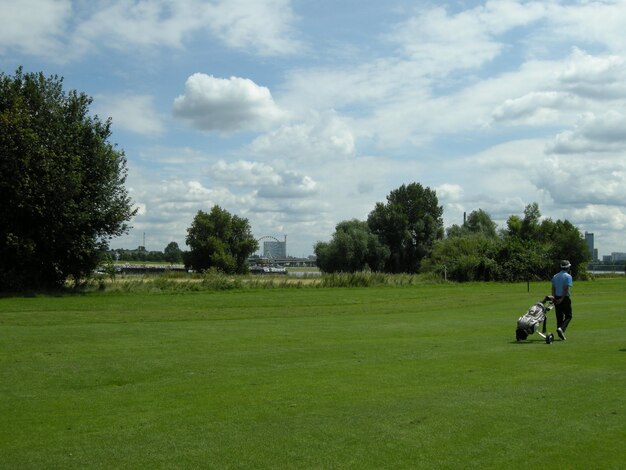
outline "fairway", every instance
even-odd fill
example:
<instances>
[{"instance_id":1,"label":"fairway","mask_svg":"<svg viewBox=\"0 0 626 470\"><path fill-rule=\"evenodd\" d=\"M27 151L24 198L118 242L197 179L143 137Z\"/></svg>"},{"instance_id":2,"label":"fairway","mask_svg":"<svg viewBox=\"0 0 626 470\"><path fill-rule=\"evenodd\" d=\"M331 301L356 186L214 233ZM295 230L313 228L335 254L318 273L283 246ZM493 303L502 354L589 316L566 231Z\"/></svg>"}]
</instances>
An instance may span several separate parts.
<instances>
[{"instance_id":1,"label":"fairway","mask_svg":"<svg viewBox=\"0 0 626 470\"><path fill-rule=\"evenodd\" d=\"M97 293L71 296L0 299L0 469L126 468L305 469L421 468L530 468L621 469L626 455L626 328L625 319L626 279L605 279L576 283L572 291L574 316L565 340L546 345L537 334L524 343L515 343L515 321L528 307L549 293L549 283L523 284L450 284L397 287L244 289L224 292L152 293ZM555 331L554 313L548 313L548 331Z\"/></svg>"}]
</instances>

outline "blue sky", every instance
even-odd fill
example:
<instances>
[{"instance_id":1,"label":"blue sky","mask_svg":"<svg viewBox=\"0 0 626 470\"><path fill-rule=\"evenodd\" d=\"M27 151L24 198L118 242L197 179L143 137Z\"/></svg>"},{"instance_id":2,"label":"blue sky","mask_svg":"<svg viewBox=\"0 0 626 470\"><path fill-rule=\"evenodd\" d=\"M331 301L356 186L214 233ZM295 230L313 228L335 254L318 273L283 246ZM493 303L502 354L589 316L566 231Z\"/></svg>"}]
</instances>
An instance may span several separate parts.
<instances>
[{"instance_id":1,"label":"blue sky","mask_svg":"<svg viewBox=\"0 0 626 470\"><path fill-rule=\"evenodd\" d=\"M584 231L593 232L601 256L626 249L626 47L626 1L454 1L446 2L345 0L184 0L170 1L148 0L0 0L0 71L11 75L20 64L25 70L63 76L66 89L76 89L94 97L92 112L113 119L113 142L126 152L129 170L127 186L139 211L129 234L112 241L111 247L134 248L144 242L149 250L161 250L172 240L184 248L186 232L198 210L208 211L215 204L249 220L255 236L288 237L287 250L291 256L310 256L316 241L329 241L337 222L354 218L364 220L377 203L402 184L417 182L436 190L444 212L444 226L462 222L463 213L483 208L502 229L509 215L522 215L525 206L536 201L544 217L569 220Z\"/></svg>"}]
</instances>

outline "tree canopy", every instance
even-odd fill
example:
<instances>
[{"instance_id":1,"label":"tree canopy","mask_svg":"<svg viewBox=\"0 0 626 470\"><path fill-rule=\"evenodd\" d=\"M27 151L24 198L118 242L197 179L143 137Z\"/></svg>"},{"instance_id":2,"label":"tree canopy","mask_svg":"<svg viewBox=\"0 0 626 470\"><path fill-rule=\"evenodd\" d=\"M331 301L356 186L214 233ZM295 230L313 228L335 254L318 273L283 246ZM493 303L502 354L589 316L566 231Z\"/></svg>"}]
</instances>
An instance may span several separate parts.
<instances>
[{"instance_id":1,"label":"tree canopy","mask_svg":"<svg viewBox=\"0 0 626 470\"><path fill-rule=\"evenodd\" d=\"M477 211L472 211L461 226L455 224L445 230L448 238L465 236L473 234L482 235L489 238L495 238L497 235L495 222L492 220L490 215L482 209L475 210Z\"/></svg>"},{"instance_id":2,"label":"tree canopy","mask_svg":"<svg viewBox=\"0 0 626 470\"><path fill-rule=\"evenodd\" d=\"M178 243L172 241L165 247L164 252L164 259L171 263L177 263L182 261L182 251L179 247Z\"/></svg>"},{"instance_id":3,"label":"tree canopy","mask_svg":"<svg viewBox=\"0 0 626 470\"><path fill-rule=\"evenodd\" d=\"M367 222L371 230L391 252L385 267L385 271L395 273L415 273L419 271L423 259L430 254L434 242L443 237L443 208L439 205L435 191L418 183L410 183L392 191L387 197L387 204L377 203L373 211L369 214Z\"/></svg>"},{"instance_id":4,"label":"tree canopy","mask_svg":"<svg viewBox=\"0 0 626 470\"><path fill-rule=\"evenodd\" d=\"M470 214L469 220L481 220L481 224L472 224L480 229L472 229L470 224L466 223L462 227L454 226L448 229L448 237L436 243L432 255L424 265L424 270L441 274L446 273L449 279L460 281L482 280L521 281L548 279L558 270L560 260L567 259L572 263L572 274L576 277L584 276L586 270L585 265L590 259L590 253L579 230L567 220L553 222L550 218L541 220L541 213L537 202L526 206L523 216L512 215L508 218L506 226L499 235L493 236L492 226L486 212L475 218Z\"/></svg>"},{"instance_id":5,"label":"tree canopy","mask_svg":"<svg viewBox=\"0 0 626 470\"><path fill-rule=\"evenodd\" d=\"M111 238L125 233L128 229L127 223L135 213L124 184L127 172L125 155L108 141L111 135L111 120L102 121L96 116L88 115L92 99L83 93L63 90L63 79L56 76L46 77L41 73L24 73L20 67L13 76L0 73L0 221L0 290L16 290L58 287L70 276L77 282L92 272Z\"/></svg>"},{"instance_id":6,"label":"tree canopy","mask_svg":"<svg viewBox=\"0 0 626 470\"><path fill-rule=\"evenodd\" d=\"M488 237L481 233L466 233L462 235L457 235L435 242L432 253L423 263L422 270L435 273L448 279L462 282L469 281L487 281L499 279L499 270L497 258L501 248L501 242L496 238Z\"/></svg>"},{"instance_id":7,"label":"tree canopy","mask_svg":"<svg viewBox=\"0 0 626 470\"><path fill-rule=\"evenodd\" d=\"M244 273L248 271L247 259L258 247L258 242L253 236L247 219L232 215L227 211L216 205L207 213L199 210L187 232L186 243L190 247L190 251L184 254L185 265L198 271L203 271L214 268L226 273Z\"/></svg>"},{"instance_id":8,"label":"tree canopy","mask_svg":"<svg viewBox=\"0 0 626 470\"><path fill-rule=\"evenodd\" d=\"M389 256L389 249L381 243L377 236L372 233L366 222L354 219L341 222L336 226L336 230L330 242L318 242L315 246L314 250L317 257L317 265L322 271L330 273L337 272L354 272L366 270L382 271Z\"/></svg>"}]
</instances>

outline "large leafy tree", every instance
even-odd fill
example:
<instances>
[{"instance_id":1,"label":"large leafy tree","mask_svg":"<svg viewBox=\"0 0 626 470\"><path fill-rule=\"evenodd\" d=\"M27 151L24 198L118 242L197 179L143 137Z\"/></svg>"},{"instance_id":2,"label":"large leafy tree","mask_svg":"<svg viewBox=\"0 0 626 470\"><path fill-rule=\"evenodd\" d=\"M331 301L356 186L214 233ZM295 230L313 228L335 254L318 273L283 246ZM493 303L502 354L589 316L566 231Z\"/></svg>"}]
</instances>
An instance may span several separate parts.
<instances>
[{"instance_id":1,"label":"large leafy tree","mask_svg":"<svg viewBox=\"0 0 626 470\"><path fill-rule=\"evenodd\" d=\"M178 243L172 241L165 247L164 252L164 259L171 263L177 263L182 261L182 251L179 247Z\"/></svg>"},{"instance_id":2,"label":"large leafy tree","mask_svg":"<svg viewBox=\"0 0 626 470\"><path fill-rule=\"evenodd\" d=\"M523 238L509 236L504 238L499 252L496 258L500 272L499 276L500 280L511 282L536 280L545 279L549 277L551 262L548 251L548 247L544 244L539 243Z\"/></svg>"},{"instance_id":3,"label":"large leafy tree","mask_svg":"<svg viewBox=\"0 0 626 470\"><path fill-rule=\"evenodd\" d=\"M591 256L584 238L579 229L567 220L554 222L550 219L546 219L541 224L538 230L541 235L542 239L547 246L548 258L551 262L549 267L552 274L559 269L558 265L560 260L567 259L572 263L572 275L576 278L585 277L587 272L587 263L591 260Z\"/></svg>"},{"instance_id":4,"label":"large leafy tree","mask_svg":"<svg viewBox=\"0 0 626 470\"><path fill-rule=\"evenodd\" d=\"M341 222L336 226L336 230L330 242L318 242L314 248L317 259L317 265L323 272L354 272L366 270L379 271L383 270L386 261L389 255L389 249L381 243L377 236L372 233L366 222L355 219Z\"/></svg>"},{"instance_id":5,"label":"large leafy tree","mask_svg":"<svg viewBox=\"0 0 626 470\"><path fill-rule=\"evenodd\" d=\"M523 218L512 214L507 221L507 227L502 233L503 241L502 248L497 257L501 279L508 281L524 281L548 278L552 263L549 252L549 246L542 237L540 221L541 215L537 202L525 206Z\"/></svg>"},{"instance_id":6,"label":"large leafy tree","mask_svg":"<svg viewBox=\"0 0 626 470\"><path fill-rule=\"evenodd\" d=\"M479 209L471 212L462 226L457 225L455 224L445 230L448 238L464 236L472 234L477 234L482 235L488 238L497 238L496 225L487 212L481 209Z\"/></svg>"},{"instance_id":7,"label":"large leafy tree","mask_svg":"<svg viewBox=\"0 0 626 470\"><path fill-rule=\"evenodd\" d=\"M580 230L567 220L555 222L548 218L541 221L541 213L537 203L533 203L526 206L523 219L514 215L507 220L507 229L503 232L504 248L499 257L500 263L506 274L503 278L511 280L544 279L548 278L557 271L560 260L567 259L573 264L572 273L575 277L584 277L586 273L586 264L591 258L590 254Z\"/></svg>"},{"instance_id":8,"label":"large leafy tree","mask_svg":"<svg viewBox=\"0 0 626 470\"><path fill-rule=\"evenodd\" d=\"M377 203L374 209L368 216L368 224L373 233L377 235L383 244L387 245L390 250L390 255L386 264L385 271L397 273L401 272L414 273L419 271L422 260L430 254L434 242L443 237L443 208L439 205L435 191L418 183L411 183L392 191L387 197L387 204Z\"/></svg>"},{"instance_id":9,"label":"large leafy tree","mask_svg":"<svg viewBox=\"0 0 626 470\"><path fill-rule=\"evenodd\" d=\"M216 205L207 213L199 210L187 232L186 242L191 251L185 253L185 264L195 270L202 271L214 268L226 273L245 273L248 269L247 259L258 247L258 242L253 236L247 219L232 215L227 211Z\"/></svg>"},{"instance_id":10,"label":"large leafy tree","mask_svg":"<svg viewBox=\"0 0 626 470\"><path fill-rule=\"evenodd\" d=\"M491 217L487 212L481 209L479 209L470 213L465 224L469 232L469 233L482 235L488 238L493 238L497 237L496 226Z\"/></svg>"},{"instance_id":11,"label":"large leafy tree","mask_svg":"<svg viewBox=\"0 0 626 470\"><path fill-rule=\"evenodd\" d=\"M0 74L0 290L40 289L60 286L70 276L78 283L93 270L111 238L128 231L127 223L135 213L124 185L127 172L124 153L108 142L111 135L111 120L102 121L96 116L88 115L92 99L83 93L63 91L63 79L56 76L47 78L41 73L26 73L20 68L12 75Z\"/></svg>"},{"instance_id":12,"label":"large leafy tree","mask_svg":"<svg viewBox=\"0 0 626 470\"><path fill-rule=\"evenodd\" d=\"M489 237L484 234L470 232L463 235L457 235L435 242L431 255L425 259L422 265L422 270L433 272L448 279L462 282L469 281L490 281L498 279L500 271L496 258L501 248L501 241L496 237Z\"/></svg>"}]
</instances>

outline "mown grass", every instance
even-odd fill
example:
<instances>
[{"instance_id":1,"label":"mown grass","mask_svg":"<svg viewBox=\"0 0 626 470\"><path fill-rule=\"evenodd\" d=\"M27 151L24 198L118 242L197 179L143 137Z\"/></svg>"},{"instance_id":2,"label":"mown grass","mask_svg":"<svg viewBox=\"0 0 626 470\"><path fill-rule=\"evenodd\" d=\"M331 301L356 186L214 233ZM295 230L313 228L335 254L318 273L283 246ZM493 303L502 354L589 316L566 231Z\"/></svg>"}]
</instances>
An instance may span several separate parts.
<instances>
[{"instance_id":1,"label":"mown grass","mask_svg":"<svg viewBox=\"0 0 626 470\"><path fill-rule=\"evenodd\" d=\"M622 468L626 447L626 425L623 393L626 388L626 353L624 317L625 279L575 283L574 314L567 341L546 345L537 336L525 343L514 342L515 319L550 289L548 284L532 284L528 294L526 284L408 284L397 286L294 289L237 288L228 290L103 292L83 295L0 299L0 417L0 468L536 468Z\"/></svg>"}]
</instances>

